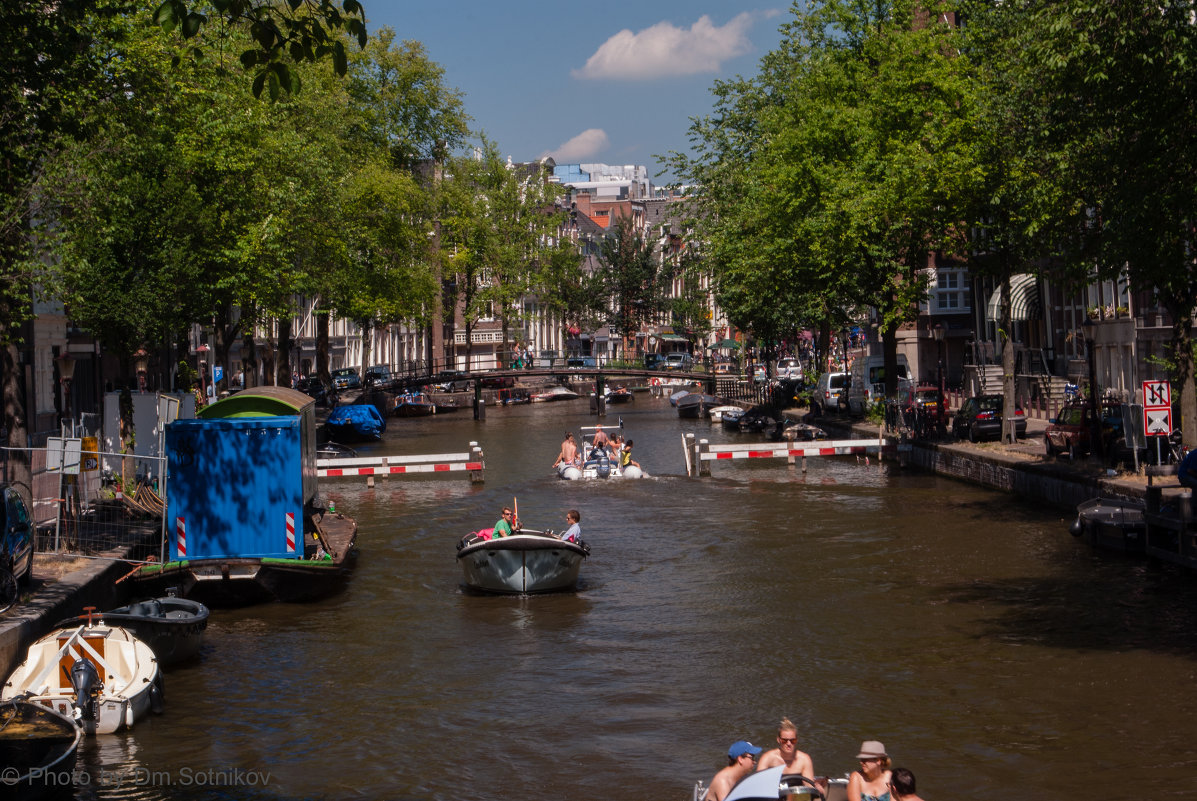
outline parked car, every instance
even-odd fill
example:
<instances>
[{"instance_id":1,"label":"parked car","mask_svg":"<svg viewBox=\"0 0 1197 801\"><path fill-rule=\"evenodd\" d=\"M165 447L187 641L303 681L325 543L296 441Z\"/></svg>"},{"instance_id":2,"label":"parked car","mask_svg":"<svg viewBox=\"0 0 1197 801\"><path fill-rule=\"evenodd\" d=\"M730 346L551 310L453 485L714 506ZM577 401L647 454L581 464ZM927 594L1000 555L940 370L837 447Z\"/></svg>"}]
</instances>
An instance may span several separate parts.
<instances>
[{"instance_id":1,"label":"parked car","mask_svg":"<svg viewBox=\"0 0 1197 801\"><path fill-rule=\"evenodd\" d=\"M334 390L360 389L362 386L362 382L360 377L354 368L342 368L332 372L332 379Z\"/></svg>"},{"instance_id":2,"label":"parked car","mask_svg":"<svg viewBox=\"0 0 1197 801\"><path fill-rule=\"evenodd\" d=\"M0 552L0 560L5 568L9 569L20 586L28 587L32 577L34 551L32 526L27 508L19 493L13 488L5 486L2 491L4 516L2 532L3 540L3 548Z\"/></svg>"},{"instance_id":3,"label":"parked car","mask_svg":"<svg viewBox=\"0 0 1197 801\"><path fill-rule=\"evenodd\" d=\"M803 376L803 369L799 359L791 357L787 357L780 359L777 363L777 378L781 379L786 378L802 380Z\"/></svg>"},{"instance_id":4,"label":"parked car","mask_svg":"<svg viewBox=\"0 0 1197 801\"><path fill-rule=\"evenodd\" d=\"M433 382L432 386L434 390L442 392L455 392L469 389L470 385L470 375L468 372L459 370L442 370L433 377Z\"/></svg>"},{"instance_id":5,"label":"parked car","mask_svg":"<svg viewBox=\"0 0 1197 801\"><path fill-rule=\"evenodd\" d=\"M584 356L572 356L567 358L567 369L593 369L597 367L597 361L594 357Z\"/></svg>"},{"instance_id":6,"label":"parked car","mask_svg":"<svg viewBox=\"0 0 1197 801\"><path fill-rule=\"evenodd\" d=\"M966 439L976 443L982 439L1000 439L1003 431L1003 395L999 394L975 396L964 401L953 418L952 431L957 438ZM1025 437L1027 422L1021 407L1016 407L1015 432L1018 438Z\"/></svg>"},{"instance_id":7,"label":"parked car","mask_svg":"<svg viewBox=\"0 0 1197 801\"><path fill-rule=\"evenodd\" d=\"M1055 418L1050 421L1044 433L1045 453L1050 456L1060 453L1067 453L1073 457L1091 452L1091 423L1089 417L1090 403L1086 400L1074 400L1065 404ZM1100 431L1103 455L1116 459L1129 460L1132 454L1124 439L1124 423L1121 405L1114 403L1103 404Z\"/></svg>"},{"instance_id":8,"label":"parked car","mask_svg":"<svg viewBox=\"0 0 1197 801\"><path fill-rule=\"evenodd\" d=\"M768 380L768 375L767 366L763 364L757 364L752 366L751 373L753 383L762 384L766 383Z\"/></svg>"},{"instance_id":9,"label":"parked car","mask_svg":"<svg viewBox=\"0 0 1197 801\"><path fill-rule=\"evenodd\" d=\"M365 370L364 381L366 386L385 387L391 385L395 380L389 368L384 365L374 365Z\"/></svg>"},{"instance_id":10,"label":"parked car","mask_svg":"<svg viewBox=\"0 0 1197 801\"><path fill-rule=\"evenodd\" d=\"M480 379L481 387L491 389L497 389L514 387L516 382L514 378L510 376L494 376L490 377L484 377Z\"/></svg>"},{"instance_id":11,"label":"parked car","mask_svg":"<svg viewBox=\"0 0 1197 801\"><path fill-rule=\"evenodd\" d=\"M336 391L332 391L315 375L311 375L304 378L300 379L297 389L315 400L316 404L320 406L335 406Z\"/></svg>"},{"instance_id":12,"label":"parked car","mask_svg":"<svg viewBox=\"0 0 1197 801\"><path fill-rule=\"evenodd\" d=\"M848 373L831 371L820 375L811 399L812 412L817 415L840 411L840 400L841 394L848 384Z\"/></svg>"},{"instance_id":13,"label":"parked car","mask_svg":"<svg viewBox=\"0 0 1197 801\"><path fill-rule=\"evenodd\" d=\"M693 367L693 358L687 353L676 352L667 354L664 359L660 364L658 368L669 371L690 371Z\"/></svg>"},{"instance_id":14,"label":"parked car","mask_svg":"<svg viewBox=\"0 0 1197 801\"><path fill-rule=\"evenodd\" d=\"M725 362L718 362L714 365L713 370L714 374L720 376L733 376L738 374L738 367L732 362Z\"/></svg>"},{"instance_id":15,"label":"parked car","mask_svg":"<svg viewBox=\"0 0 1197 801\"><path fill-rule=\"evenodd\" d=\"M902 408L907 409L919 408L927 415L936 416L939 408L939 388L933 385L922 384L917 386L908 385L904 390L902 396Z\"/></svg>"}]
</instances>

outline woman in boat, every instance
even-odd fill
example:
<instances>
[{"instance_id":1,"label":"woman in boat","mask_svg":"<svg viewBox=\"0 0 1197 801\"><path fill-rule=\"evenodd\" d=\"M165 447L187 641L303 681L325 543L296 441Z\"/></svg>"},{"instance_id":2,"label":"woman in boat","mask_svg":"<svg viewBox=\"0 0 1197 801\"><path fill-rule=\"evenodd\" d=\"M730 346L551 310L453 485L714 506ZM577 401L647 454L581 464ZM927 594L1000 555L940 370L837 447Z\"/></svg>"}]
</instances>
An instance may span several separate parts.
<instances>
[{"instance_id":1,"label":"woman in boat","mask_svg":"<svg viewBox=\"0 0 1197 801\"><path fill-rule=\"evenodd\" d=\"M619 463L621 470L631 466L640 468L640 464L632 459L632 450L634 443L630 438L623 446L619 454Z\"/></svg>"},{"instance_id":2,"label":"woman in boat","mask_svg":"<svg viewBox=\"0 0 1197 801\"><path fill-rule=\"evenodd\" d=\"M561 534L560 539L564 541L577 542L581 539L580 518L580 512L574 509L570 509L566 514L566 518L569 525L566 531Z\"/></svg>"},{"instance_id":3,"label":"woman in boat","mask_svg":"<svg viewBox=\"0 0 1197 801\"><path fill-rule=\"evenodd\" d=\"M878 741L864 741L857 757L860 762L860 770L854 772L850 775L847 791L849 801L892 801L889 786L891 779L891 762L882 743Z\"/></svg>"}]
</instances>

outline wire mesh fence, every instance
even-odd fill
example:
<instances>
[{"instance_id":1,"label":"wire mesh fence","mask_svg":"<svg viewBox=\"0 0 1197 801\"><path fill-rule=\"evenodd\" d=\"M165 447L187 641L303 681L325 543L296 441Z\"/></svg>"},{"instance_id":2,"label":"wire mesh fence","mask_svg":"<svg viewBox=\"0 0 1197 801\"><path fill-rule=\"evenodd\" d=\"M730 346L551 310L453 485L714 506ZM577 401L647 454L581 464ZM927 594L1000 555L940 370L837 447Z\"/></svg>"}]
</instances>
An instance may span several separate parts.
<instances>
[{"instance_id":1,"label":"wire mesh fence","mask_svg":"<svg viewBox=\"0 0 1197 801\"><path fill-rule=\"evenodd\" d=\"M16 477L18 465L28 464L32 480L30 513L35 527L35 550L39 552L115 558L161 556L161 544L164 540L165 486L158 481L165 474L165 458L100 452L88 438L82 438L82 448L72 451L69 440L54 441L53 437L45 448L0 448L0 476L7 485Z\"/></svg>"}]
</instances>

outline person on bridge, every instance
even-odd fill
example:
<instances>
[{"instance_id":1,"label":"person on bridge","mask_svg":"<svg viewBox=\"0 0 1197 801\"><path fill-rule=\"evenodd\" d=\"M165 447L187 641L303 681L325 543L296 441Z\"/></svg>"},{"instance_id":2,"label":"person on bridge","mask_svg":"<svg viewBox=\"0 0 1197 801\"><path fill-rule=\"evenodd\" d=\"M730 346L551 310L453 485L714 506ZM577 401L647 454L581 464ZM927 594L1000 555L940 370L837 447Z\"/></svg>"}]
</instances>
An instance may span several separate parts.
<instances>
[{"instance_id":1,"label":"person on bridge","mask_svg":"<svg viewBox=\"0 0 1197 801\"><path fill-rule=\"evenodd\" d=\"M719 771L712 779L702 801L723 801L733 787L745 776L753 771L756 757L763 750L746 741L738 741L729 748L728 755L728 765Z\"/></svg>"},{"instance_id":2,"label":"person on bridge","mask_svg":"<svg viewBox=\"0 0 1197 801\"><path fill-rule=\"evenodd\" d=\"M559 455L553 465L554 469L563 464L580 465L581 461L579 457L577 446L574 440L574 436L572 432L566 432Z\"/></svg>"}]
</instances>

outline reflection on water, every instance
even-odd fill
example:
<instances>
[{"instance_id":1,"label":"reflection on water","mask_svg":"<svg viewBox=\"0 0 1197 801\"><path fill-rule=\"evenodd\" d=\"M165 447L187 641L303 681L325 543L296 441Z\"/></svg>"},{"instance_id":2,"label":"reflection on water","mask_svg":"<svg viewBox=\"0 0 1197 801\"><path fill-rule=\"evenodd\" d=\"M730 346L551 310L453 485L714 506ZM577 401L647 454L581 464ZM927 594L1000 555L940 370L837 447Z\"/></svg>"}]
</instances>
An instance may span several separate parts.
<instances>
[{"instance_id":1,"label":"reflection on water","mask_svg":"<svg viewBox=\"0 0 1197 801\"><path fill-rule=\"evenodd\" d=\"M325 491L361 524L359 570L345 593L313 605L273 605L213 614L202 661L167 674L165 715L138 723L131 735L95 739L80 762L95 769L155 772L170 784L78 789L79 799L319 798L480 799L599 797L681 799L722 765L728 744L740 738L771 743L779 717L792 717L821 774L849 771L861 739L881 739L931 798L988 798L1010 793L1043 800L1075 797L1078 788L1135 787L1135 794L1187 798L1197 793L1197 775L1188 764L1197 700L1187 689L1197 662L1197 596L1188 577L1172 570L1093 554L1070 537L1062 515L973 487L850 458L808 459L808 471L758 459L715 465L712 478L684 478L683 433L722 442L739 437L702 422L680 421L666 403L641 396L619 413L651 480L564 483L550 469L565 430L593 424L582 402L489 409L485 424L463 415L397 421L375 452L454 453L477 440L486 451L486 484L472 486L463 476L330 482ZM515 502L529 526L554 526L568 507L582 510L584 535L593 548L577 593L523 599L463 593L453 547L463 532L494 523L501 506ZM178 780L204 772L259 782L218 788Z\"/></svg>"}]
</instances>

